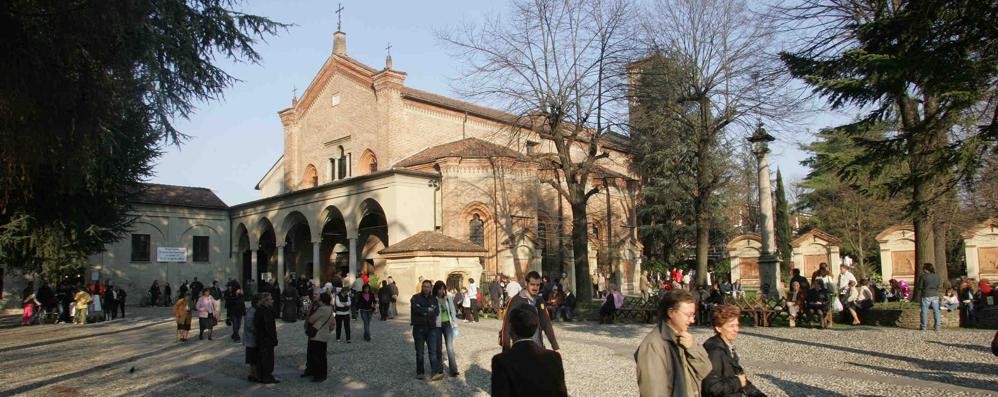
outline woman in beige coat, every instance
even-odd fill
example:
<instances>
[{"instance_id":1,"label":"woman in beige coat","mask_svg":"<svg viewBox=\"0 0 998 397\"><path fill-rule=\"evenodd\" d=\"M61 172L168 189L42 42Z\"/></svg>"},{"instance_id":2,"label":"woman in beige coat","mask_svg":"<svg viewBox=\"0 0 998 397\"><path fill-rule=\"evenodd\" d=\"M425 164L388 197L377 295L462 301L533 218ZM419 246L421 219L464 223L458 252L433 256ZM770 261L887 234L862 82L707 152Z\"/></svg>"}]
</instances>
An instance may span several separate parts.
<instances>
[{"instance_id":1,"label":"woman in beige coat","mask_svg":"<svg viewBox=\"0 0 998 397\"><path fill-rule=\"evenodd\" d=\"M688 328L695 320L696 308L692 294L685 290L673 290L661 298L659 308L660 320L658 326L644 338L635 354L637 365L637 379L641 396L700 396L701 381L711 372L712 366L705 350L693 337Z\"/></svg>"},{"instance_id":2,"label":"woman in beige coat","mask_svg":"<svg viewBox=\"0 0 998 397\"><path fill-rule=\"evenodd\" d=\"M191 313L189 309L190 303L190 294L186 292L173 306L173 313L175 316L177 324L178 337L178 341L186 343L191 325Z\"/></svg>"},{"instance_id":3,"label":"woman in beige coat","mask_svg":"<svg viewBox=\"0 0 998 397\"><path fill-rule=\"evenodd\" d=\"M327 291L320 295L319 301L321 302L317 309L306 318L305 326L307 331L310 327L317 330L316 334L308 339L306 367L302 377L312 376L314 382L321 382L325 380L327 376L327 348L331 330L333 329L335 323L333 310L331 305L332 301L332 297Z\"/></svg>"}]
</instances>

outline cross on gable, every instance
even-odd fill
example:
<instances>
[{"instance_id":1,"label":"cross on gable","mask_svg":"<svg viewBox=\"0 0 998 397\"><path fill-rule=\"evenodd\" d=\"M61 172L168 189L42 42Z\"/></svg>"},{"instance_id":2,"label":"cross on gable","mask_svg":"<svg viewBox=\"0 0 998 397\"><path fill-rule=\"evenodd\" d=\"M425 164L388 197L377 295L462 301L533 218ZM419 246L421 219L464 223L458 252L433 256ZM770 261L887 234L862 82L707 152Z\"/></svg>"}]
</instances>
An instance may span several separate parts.
<instances>
[{"instance_id":1,"label":"cross on gable","mask_svg":"<svg viewBox=\"0 0 998 397\"><path fill-rule=\"evenodd\" d=\"M386 48L387 55L390 56L390 51L392 47L392 46L389 41Z\"/></svg>"},{"instance_id":2,"label":"cross on gable","mask_svg":"<svg viewBox=\"0 0 998 397\"><path fill-rule=\"evenodd\" d=\"M337 15L337 31L341 31L341 22L342 12L344 8L340 2L335 12Z\"/></svg>"}]
</instances>

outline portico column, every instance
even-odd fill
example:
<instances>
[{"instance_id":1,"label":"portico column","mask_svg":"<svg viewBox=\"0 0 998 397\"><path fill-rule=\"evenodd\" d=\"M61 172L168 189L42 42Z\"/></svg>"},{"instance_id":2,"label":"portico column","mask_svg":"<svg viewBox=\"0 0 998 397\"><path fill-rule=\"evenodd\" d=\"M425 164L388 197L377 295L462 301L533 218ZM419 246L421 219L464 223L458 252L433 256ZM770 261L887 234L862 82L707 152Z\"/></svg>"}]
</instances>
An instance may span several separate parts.
<instances>
[{"instance_id":1,"label":"portico column","mask_svg":"<svg viewBox=\"0 0 998 397\"><path fill-rule=\"evenodd\" d=\"M320 281L320 252L321 240L319 241L313 241L312 244L313 249L312 262L312 278L315 284L318 285Z\"/></svg>"},{"instance_id":2,"label":"portico column","mask_svg":"<svg viewBox=\"0 0 998 397\"><path fill-rule=\"evenodd\" d=\"M754 134L748 140L753 144L753 152L756 156L758 169L759 201L762 225L761 254L758 261L760 278L760 289L768 287L768 298L778 299L782 293L779 284L780 277L779 270L779 260L776 255L772 193L770 185L770 176L768 162L768 143L776 139L764 131L761 122Z\"/></svg>"},{"instance_id":3,"label":"portico column","mask_svg":"<svg viewBox=\"0 0 998 397\"><path fill-rule=\"evenodd\" d=\"M285 269L285 264L284 245L278 245L277 248L278 257L277 270L277 279L279 284L283 290L285 286L285 275L284 277Z\"/></svg>"},{"instance_id":4,"label":"portico column","mask_svg":"<svg viewBox=\"0 0 998 397\"><path fill-rule=\"evenodd\" d=\"M350 275L356 276L357 272L358 263L357 242L357 237L350 237L349 240L349 271Z\"/></svg>"}]
</instances>

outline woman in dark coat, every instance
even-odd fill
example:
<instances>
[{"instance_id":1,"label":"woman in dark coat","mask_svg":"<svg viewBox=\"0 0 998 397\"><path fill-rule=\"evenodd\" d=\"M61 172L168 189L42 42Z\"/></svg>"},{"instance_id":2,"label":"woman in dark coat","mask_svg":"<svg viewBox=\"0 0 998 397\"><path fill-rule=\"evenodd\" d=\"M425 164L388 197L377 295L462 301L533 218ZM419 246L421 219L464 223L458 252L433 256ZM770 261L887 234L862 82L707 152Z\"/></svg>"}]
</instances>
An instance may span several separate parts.
<instances>
[{"instance_id":1,"label":"woman in dark coat","mask_svg":"<svg viewBox=\"0 0 998 397\"><path fill-rule=\"evenodd\" d=\"M740 310L736 305L724 304L714 308L712 318L716 334L704 342L703 346L707 353L712 365L712 371L703 379L701 390L703 396L738 396L763 397L766 395L758 390L752 383L748 381L744 370L741 366L734 345L739 329Z\"/></svg>"},{"instance_id":2,"label":"woman in dark coat","mask_svg":"<svg viewBox=\"0 0 998 397\"><path fill-rule=\"evenodd\" d=\"M254 316L254 324L256 333L257 355L257 378L260 383L280 383L273 377L274 361L274 350L278 343L276 328L275 317L274 298L268 293L260 294L258 307Z\"/></svg>"}]
</instances>

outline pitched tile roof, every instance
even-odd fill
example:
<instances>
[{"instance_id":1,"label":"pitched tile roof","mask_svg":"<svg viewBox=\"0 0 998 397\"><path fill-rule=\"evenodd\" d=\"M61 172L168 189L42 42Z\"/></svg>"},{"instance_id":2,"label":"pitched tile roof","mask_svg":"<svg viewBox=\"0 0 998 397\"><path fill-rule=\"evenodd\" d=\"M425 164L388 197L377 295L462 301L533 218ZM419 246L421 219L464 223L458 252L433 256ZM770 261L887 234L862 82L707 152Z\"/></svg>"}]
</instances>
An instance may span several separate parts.
<instances>
[{"instance_id":1,"label":"pitched tile roof","mask_svg":"<svg viewBox=\"0 0 998 397\"><path fill-rule=\"evenodd\" d=\"M223 201L208 188L167 185L161 184L143 184L144 188L133 202L139 204L165 205L174 206L202 208L207 209L227 209L228 207Z\"/></svg>"},{"instance_id":2,"label":"pitched tile roof","mask_svg":"<svg viewBox=\"0 0 998 397\"><path fill-rule=\"evenodd\" d=\"M794 247L798 247L805 243L809 237L813 237L822 239L832 245L836 245L836 246L841 244L841 239L838 238L822 230L815 228L805 233L800 235L791 241L791 245Z\"/></svg>"},{"instance_id":3,"label":"pitched tile roof","mask_svg":"<svg viewBox=\"0 0 998 397\"><path fill-rule=\"evenodd\" d=\"M531 159L520 153L507 147L502 146L476 138L467 138L464 139L428 148L409 157L398 162L395 167L409 167L429 163L442 158L451 157L474 158L504 157L530 163Z\"/></svg>"},{"instance_id":4,"label":"pitched tile roof","mask_svg":"<svg viewBox=\"0 0 998 397\"><path fill-rule=\"evenodd\" d=\"M378 252L383 255L414 253L420 252L425 253L448 253L448 256L456 256L453 254L460 254L457 256L480 256L475 254L483 254L487 252L485 248L471 242L457 239L443 234L439 232L423 231L383 249Z\"/></svg>"},{"instance_id":5,"label":"pitched tile roof","mask_svg":"<svg viewBox=\"0 0 998 397\"><path fill-rule=\"evenodd\" d=\"M618 178L626 180L636 180L632 177L612 170L598 164L594 164L591 175L594 178ZM558 159L558 155L554 153L542 153L531 156L541 165L539 169L544 170L550 170L559 169L555 161Z\"/></svg>"}]
</instances>

